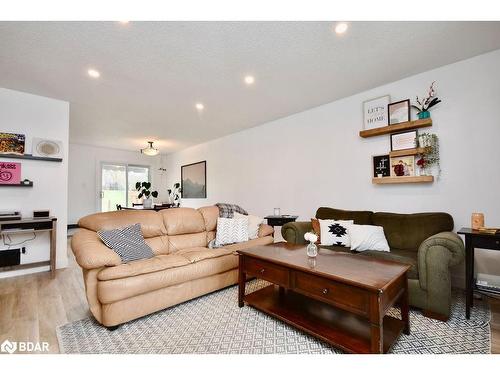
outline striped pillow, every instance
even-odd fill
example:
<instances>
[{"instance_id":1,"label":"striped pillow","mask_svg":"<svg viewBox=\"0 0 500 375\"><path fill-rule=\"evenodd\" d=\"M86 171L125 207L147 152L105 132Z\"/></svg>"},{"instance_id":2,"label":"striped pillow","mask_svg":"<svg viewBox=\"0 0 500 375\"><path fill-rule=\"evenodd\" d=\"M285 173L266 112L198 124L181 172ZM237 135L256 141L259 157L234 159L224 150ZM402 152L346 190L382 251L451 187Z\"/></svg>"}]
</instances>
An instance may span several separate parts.
<instances>
[{"instance_id":1,"label":"striped pillow","mask_svg":"<svg viewBox=\"0 0 500 375\"><path fill-rule=\"evenodd\" d=\"M149 258L154 256L152 249L147 245L142 234L140 224L135 224L127 227L109 230L106 231L102 230L97 232L104 244L117 253L120 257L123 263L127 263L131 261Z\"/></svg>"}]
</instances>

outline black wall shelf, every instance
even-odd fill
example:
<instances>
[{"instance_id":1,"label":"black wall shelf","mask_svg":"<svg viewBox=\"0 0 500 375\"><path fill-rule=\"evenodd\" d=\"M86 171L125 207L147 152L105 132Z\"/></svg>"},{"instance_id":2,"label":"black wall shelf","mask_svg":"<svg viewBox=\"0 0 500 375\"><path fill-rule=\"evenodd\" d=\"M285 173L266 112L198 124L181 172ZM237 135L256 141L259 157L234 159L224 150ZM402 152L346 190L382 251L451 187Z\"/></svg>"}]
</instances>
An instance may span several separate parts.
<instances>
[{"instance_id":1,"label":"black wall shelf","mask_svg":"<svg viewBox=\"0 0 500 375\"><path fill-rule=\"evenodd\" d=\"M19 155L11 154L0 154L0 158L19 159L32 160L36 160L54 162L62 162L63 160L62 158L58 158L42 157L34 156L30 154Z\"/></svg>"},{"instance_id":2,"label":"black wall shelf","mask_svg":"<svg viewBox=\"0 0 500 375\"><path fill-rule=\"evenodd\" d=\"M33 187L33 182L29 182L31 183L21 184L0 184L0 187Z\"/></svg>"}]
</instances>

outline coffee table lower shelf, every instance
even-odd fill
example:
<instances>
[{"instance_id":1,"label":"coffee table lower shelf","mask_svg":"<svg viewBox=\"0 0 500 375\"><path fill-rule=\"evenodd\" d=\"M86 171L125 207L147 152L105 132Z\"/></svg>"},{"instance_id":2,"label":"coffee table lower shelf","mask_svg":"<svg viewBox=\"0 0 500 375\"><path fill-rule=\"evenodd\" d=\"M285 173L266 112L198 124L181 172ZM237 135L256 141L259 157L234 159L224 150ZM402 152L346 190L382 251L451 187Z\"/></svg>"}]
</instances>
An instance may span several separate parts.
<instances>
[{"instance_id":1,"label":"coffee table lower shelf","mask_svg":"<svg viewBox=\"0 0 500 375\"><path fill-rule=\"evenodd\" d=\"M281 295L277 286L271 285L244 296L244 301L249 305L263 312L276 318L349 353L370 353L370 322L364 318L322 302L288 290ZM404 321L385 315L383 328L384 352L388 352L404 328Z\"/></svg>"}]
</instances>

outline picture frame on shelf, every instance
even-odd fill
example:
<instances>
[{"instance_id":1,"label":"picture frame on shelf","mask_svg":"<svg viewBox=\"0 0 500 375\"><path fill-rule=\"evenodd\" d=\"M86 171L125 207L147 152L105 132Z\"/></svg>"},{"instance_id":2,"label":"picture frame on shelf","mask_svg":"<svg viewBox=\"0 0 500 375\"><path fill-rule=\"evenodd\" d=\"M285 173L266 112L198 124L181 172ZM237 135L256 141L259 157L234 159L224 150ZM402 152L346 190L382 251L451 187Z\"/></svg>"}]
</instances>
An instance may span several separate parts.
<instances>
[{"instance_id":1,"label":"picture frame on shelf","mask_svg":"<svg viewBox=\"0 0 500 375\"><path fill-rule=\"evenodd\" d=\"M393 125L401 123L410 121L410 99L404 100L388 104L388 111L389 125Z\"/></svg>"},{"instance_id":2,"label":"picture frame on shelf","mask_svg":"<svg viewBox=\"0 0 500 375\"><path fill-rule=\"evenodd\" d=\"M407 156L394 157L390 158L390 177L412 177L416 176L415 171L415 155Z\"/></svg>"},{"instance_id":3,"label":"picture frame on shelf","mask_svg":"<svg viewBox=\"0 0 500 375\"><path fill-rule=\"evenodd\" d=\"M363 102L363 130L373 129L389 125L388 118L388 106L390 103L390 95L386 95L371 99Z\"/></svg>"},{"instance_id":4,"label":"picture frame on shelf","mask_svg":"<svg viewBox=\"0 0 500 375\"><path fill-rule=\"evenodd\" d=\"M202 161L182 166L181 167L181 197L189 199L203 198L207 198L207 191L206 187L207 183L206 168L206 161Z\"/></svg>"},{"instance_id":5,"label":"picture frame on shelf","mask_svg":"<svg viewBox=\"0 0 500 375\"><path fill-rule=\"evenodd\" d=\"M16 185L20 184L21 178L21 167L22 167L21 163L11 162L0 162L0 185Z\"/></svg>"},{"instance_id":6,"label":"picture frame on shelf","mask_svg":"<svg viewBox=\"0 0 500 375\"><path fill-rule=\"evenodd\" d=\"M407 150L417 148L418 132L417 130L412 130L396 133L390 134L391 151L396 151Z\"/></svg>"},{"instance_id":7,"label":"picture frame on shelf","mask_svg":"<svg viewBox=\"0 0 500 375\"><path fill-rule=\"evenodd\" d=\"M373 171L373 177L379 178L388 177L391 175L390 161L390 157L387 153L383 155L377 155L372 157Z\"/></svg>"},{"instance_id":8,"label":"picture frame on shelf","mask_svg":"<svg viewBox=\"0 0 500 375\"><path fill-rule=\"evenodd\" d=\"M25 151L25 134L9 133L0 132L0 154L7 155L24 155Z\"/></svg>"}]
</instances>

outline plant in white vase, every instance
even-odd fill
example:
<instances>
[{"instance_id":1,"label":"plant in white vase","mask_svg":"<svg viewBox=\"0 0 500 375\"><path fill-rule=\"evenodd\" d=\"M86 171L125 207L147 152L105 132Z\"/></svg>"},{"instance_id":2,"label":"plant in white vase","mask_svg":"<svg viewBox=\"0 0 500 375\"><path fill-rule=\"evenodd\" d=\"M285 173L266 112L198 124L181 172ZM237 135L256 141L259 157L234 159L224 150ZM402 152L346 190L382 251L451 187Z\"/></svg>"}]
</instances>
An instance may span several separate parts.
<instances>
[{"instance_id":1,"label":"plant in white vase","mask_svg":"<svg viewBox=\"0 0 500 375\"><path fill-rule=\"evenodd\" d=\"M146 208L151 208L152 206L152 200L151 196L155 198L159 196L157 191L151 191L151 183L149 182L137 182L135 186L137 191L139 191L138 198L139 199L143 198L144 197L143 203L143 207Z\"/></svg>"},{"instance_id":2,"label":"plant in white vase","mask_svg":"<svg viewBox=\"0 0 500 375\"><path fill-rule=\"evenodd\" d=\"M304 239L310 243L307 246L306 250L308 257L316 257L318 253L318 249L316 244L314 244L318 241L318 237L315 233L311 232L308 232L304 234Z\"/></svg>"}]
</instances>

